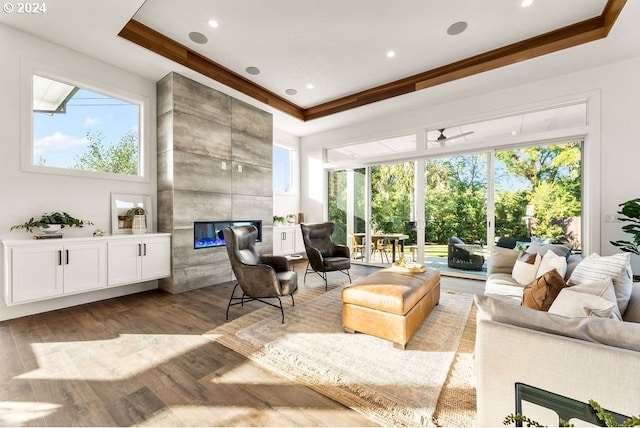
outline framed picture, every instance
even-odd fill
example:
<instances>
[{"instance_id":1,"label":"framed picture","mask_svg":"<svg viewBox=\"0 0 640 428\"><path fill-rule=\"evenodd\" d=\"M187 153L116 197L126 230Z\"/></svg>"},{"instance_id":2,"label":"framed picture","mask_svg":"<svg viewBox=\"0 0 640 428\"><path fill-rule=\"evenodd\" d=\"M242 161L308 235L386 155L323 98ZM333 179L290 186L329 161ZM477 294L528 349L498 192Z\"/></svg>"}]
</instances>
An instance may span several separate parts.
<instances>
[{"instance_id":1,"label":"framed picture","mask_svg":"<svg viewBox=\"0 0 640 428\"><path fill-rule=\"evenodd\" d=\"M128 215L129 210L136 208L143 208L146 222L146 227L145 232L149 233L153 232L153 221L151 196L142 194L127 194L111 193L111 200L112 234L123 234L132 233L133 219L131 215Z\"/></svg>"}]
</instances>

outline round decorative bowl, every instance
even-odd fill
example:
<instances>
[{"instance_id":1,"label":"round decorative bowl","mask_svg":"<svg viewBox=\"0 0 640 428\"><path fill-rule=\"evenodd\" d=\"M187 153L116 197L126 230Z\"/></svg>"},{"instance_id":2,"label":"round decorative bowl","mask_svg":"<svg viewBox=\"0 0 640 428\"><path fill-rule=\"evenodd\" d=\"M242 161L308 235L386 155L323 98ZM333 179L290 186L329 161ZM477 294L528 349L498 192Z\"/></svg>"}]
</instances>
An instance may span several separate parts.
<instances>
[{"instance_id":1,"label":"round decorative bowl","mask_svg":"<svg viewBox=\"0 0 640 428\"><path fill-rule=\"evenodd\" d=\"M49 224L47 228L41 227L41 231L45 233L55 233L59 232L62 228L62 225L58 224Z\"/></svg>"}]
</instances>

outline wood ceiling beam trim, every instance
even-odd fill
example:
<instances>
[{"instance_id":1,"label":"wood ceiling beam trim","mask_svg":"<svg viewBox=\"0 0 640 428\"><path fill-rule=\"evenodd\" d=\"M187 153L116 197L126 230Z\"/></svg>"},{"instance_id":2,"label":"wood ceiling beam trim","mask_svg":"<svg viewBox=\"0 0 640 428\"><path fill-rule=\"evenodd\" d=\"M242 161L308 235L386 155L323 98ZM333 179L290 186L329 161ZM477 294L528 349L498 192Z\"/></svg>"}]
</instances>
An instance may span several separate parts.
<instances>
[{"instance_id":1,"label":"wood ceiling beam trim","mask_svg":"<svg viewBox=\"0 0 640 428\"><path fill-rule=\"evenodd\" d=\"M575 24L496 49L418 74L304 109L290 102L284 98L262 87L135 20L131 19L120 32L119 36L217 81L255 99L304 121L312 120L427 88L509 65L596 40L606 37L619 16L627 0L608 0L601 15Z\"/></svg>"},{"instance_id":2,"label":"wood ceiling beam trim","mask_svg":"<svg viewBox=\"0 0 640 428\"><path fill-rule=\"evenodd\" d=\"M134 19L130 19L119 33L119 36L193 70L201 74L266 104L302 120L305 120L301 108L276 94L256 84L219 64L180 44Z\"/></svg>"},{"instance_id":3,"label":"wood ceiling beam trim","mask_svg":"<svg viewBox=\"0 0 640 428\"><path fill-rule=\"evenodd\" d=\"M378 100L390 98L396 96L397 87L413 84L416 91L495 69L575 46L606 37L623 8L627 0L609 0L600 16L593 18L503 47L499 48L381 86L369 89L305 109L304 114L307 120L319 118L350 109L366 105L374 101L370 94L375 93Z\"/></svg>"}]
</instances>

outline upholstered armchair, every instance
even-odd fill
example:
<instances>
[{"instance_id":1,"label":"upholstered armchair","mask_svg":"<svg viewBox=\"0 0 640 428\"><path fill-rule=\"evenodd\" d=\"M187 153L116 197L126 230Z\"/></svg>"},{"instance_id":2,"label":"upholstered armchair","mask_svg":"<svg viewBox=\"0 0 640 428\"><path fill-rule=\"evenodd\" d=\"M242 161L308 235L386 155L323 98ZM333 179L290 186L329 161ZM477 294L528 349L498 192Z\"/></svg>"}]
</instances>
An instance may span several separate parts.
<instances>
[{"instance_id":1,"label":"upholstered armchair","mask_svg":"<svg viewBox=\"0 0 640 428\"><path fill-rule=\"evenodd\" d=\"M256 249L255 244L258 232L256 227L252 225L230 227L223 229L226 248L237 283L234 287L226 310L226 319L228 319L229 309L232 306L255 300L280 309L282 316L282 323L284 323L284 312L281 297L289 295L294 306L293 294L297 289L297 273L289 269L289 262L285 257L259 255ZM241 297L234 297L238 285L243 292ZM271 303L265 299L276 299L278 304Z\"/></svg>"},{"instance_id":2,"label":"upholstered armchair","mask_svg":"<svg viewBox=\"0 0 640 428\"><path fill-rule=\"evenodd\" d=\"M451 237L448 243L448 266L452 268L481 271L485 260L484 259L482 245L478 244L465 244L462 240L457 237Z\"/></svg>"},{"instance_id":3,"label":"upholstered armchair","mask_svg":"<svg viewBox=\"0 0 640 428\"><path fill-rule=\"evenodd\" d=\"M334 222L321 222L319 223L300 223L302 234L308 260L308 264L305 273L305 281L308 272L315 272L322 277L325 283L325 290L328 290L327 272L338 271L343 273L349 277L349 283L351 279L349 271L350 267L350 249L346 246L336 244L330 239L335 227Z\"/></svg>"}]
</instances>

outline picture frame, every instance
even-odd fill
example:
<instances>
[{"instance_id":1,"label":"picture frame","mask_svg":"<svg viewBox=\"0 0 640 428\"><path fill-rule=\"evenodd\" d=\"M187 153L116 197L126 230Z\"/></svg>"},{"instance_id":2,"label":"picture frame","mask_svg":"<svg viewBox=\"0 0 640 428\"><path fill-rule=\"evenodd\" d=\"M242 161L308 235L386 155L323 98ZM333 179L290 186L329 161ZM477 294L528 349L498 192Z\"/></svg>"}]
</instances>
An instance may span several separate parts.
<instances>
[{"instance_id":1,"label":"picture frame","mask_svg":"<svg viewBox=\"0 0 640 428\"><path fill-rule=\"evenodd\" d=\"M112 234L132 234L132 224L126 220L126 214L129 209L139 207L144 209L146 222L146 233L153 233L153 227L152 202L150 194L133 194L111 193L111 200Z\"/></svg>"}]
</instances>

